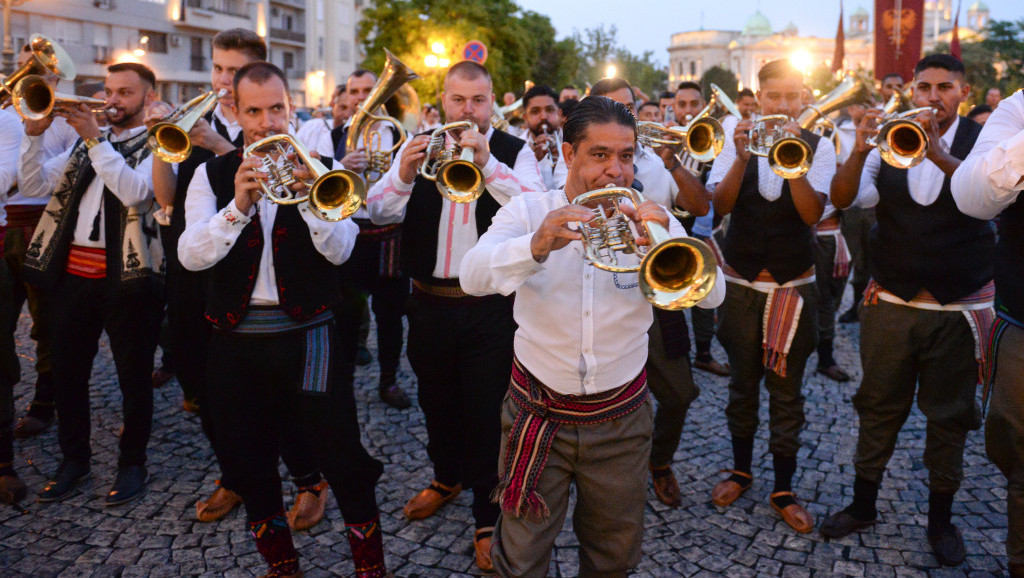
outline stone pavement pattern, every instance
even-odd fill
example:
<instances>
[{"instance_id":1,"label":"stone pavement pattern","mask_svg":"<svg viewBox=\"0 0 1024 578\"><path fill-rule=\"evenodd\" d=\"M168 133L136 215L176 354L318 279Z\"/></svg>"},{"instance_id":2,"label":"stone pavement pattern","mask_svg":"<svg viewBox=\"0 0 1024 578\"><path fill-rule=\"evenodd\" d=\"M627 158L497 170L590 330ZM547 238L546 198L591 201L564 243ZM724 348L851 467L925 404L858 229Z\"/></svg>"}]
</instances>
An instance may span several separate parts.
<instances>
[{"instance_id":1,"label":"stone pavement pattern","mask_svg":"<svg viewBox=\"0 0 1024 578\"><path fill-rule=\"evenodd\" d=\"M683 507L671 510L658 502L649 488L643 560L637 570L637 576L763 576L976 577L1005 575L1005 480L985 457L982 432L971 433L965 458L966 479L953 512L967 543L968 558L960 568L939 569L926 541L927 472L923 464L924 418L916 409L905 427L880 494L880 522L872 531L829 542L817 534L797 535L776 516L768 502L772 477L764 425L755 446L755 486L726 511L710 504L710 490L720 478L719 469L731 466L731 450L724 417L728 381L699 371L694 374L703 393L691 408L674 468L683 491ZM174 381L156 392L153 435L149 451L150 482L145 497L121 507L105 508L102 500L115 475L120 414L120 396L108 345L103 341L93 372L93 477L80 494L62 503L45 505L26 500L20 508L0 507L0 577L84 576L257 576L265 569L245 527L241 508L216 524L196 522L194 502L212 491L218 471L197 419L183 412L181 392ZM430 519L409 523L401 514L406 500L429 483L431 475L425 448L426 432L419 406L402 412L385 406L377 397L375 363L357 372L356 394L367 450L386 465L378 490L389 570L399 577L473 575L471 498L466 493ZM807 418L795 491L817 520L848 503L854 474L851 463L858 423L850 400L861 375L856 324L838 328L835 355L856 380L841 385L813 374L817 358L812 355L805 384ZM294 536L307 577L353 574L353 568L341 518L332 499L324 523ZM56 469L59 453L55 428L35 440L16 441L16 467L33 494ZM34 344L28 339L29 317L23 313L18 332L24 379L15 391L19 417L32 396ZM578 554L570 519L557 539L550 576L577 576ZM409 394L415 395L415 379L404 359L398 379ZM289 481L284 487L286 506L290 507L295 487ZM762 403L762 425L768 420Z\"/></svg>"}]
</instances>

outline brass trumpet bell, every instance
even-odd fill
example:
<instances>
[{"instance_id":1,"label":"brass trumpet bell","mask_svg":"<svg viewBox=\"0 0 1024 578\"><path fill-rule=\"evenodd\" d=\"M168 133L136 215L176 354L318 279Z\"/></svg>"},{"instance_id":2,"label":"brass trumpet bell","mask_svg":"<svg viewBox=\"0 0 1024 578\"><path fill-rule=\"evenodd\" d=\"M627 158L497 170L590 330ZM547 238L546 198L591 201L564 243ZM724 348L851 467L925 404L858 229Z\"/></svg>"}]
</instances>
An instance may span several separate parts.
<instances>
[{"instance_id":1,"label":"brass trumpet bell","mask_svg":"<svg viewBox=\"0 0 1024 578\"><path fill-rule=\"evenodd\" d=\"M0 99L6 99L13 91L15 86L26 76L52 74L63 80L73 80L76 76L76 71L73 63L67 52L57 43L45 35L35 34L30 37L28 44L33 56L24 64L0 81Z\"/></svg>"},{"instance_id":2,"label":"brass trumpet bell","mask_svg":"<svg viewBox=\"0 0 1024 578\"><path fill-rule=\"evenodd\" d=\"M180 163L190 157L192 150L192 145L188 133L203 116L216 105L217 101L227 93L226 88L219 91L211 91L201 94L180 106L149 129L147 145L155 156L168 163Z\"/></svg>"},{"instance_id":3,"label":"brass trumpet bell","mask_svg":"<svg viewBox=\"0 0 1024 578\"><path fill-rule=\"evenodd\" d=\"M610 187L587 192L574 198L572 203L595 210L595 219L580 225L583 236L584 258L593 266L611 272L637 272L639 286L644 297L654 306L662 309L677 310L694 306L710 293L717 279L717 260L708 244L697 239L685 237L671 238L667 230L653 222L643 222L651 248L645 252L637 245L627 219L618 208L619 201L628 200L636 207L645 200L643 195L631 188ZM638 265L621 265L618 258L618 254L635 254L641 257Z\"/></svg>"},{"instance_id":4,"label":"brass trumpet bell","mask_svg":"<svg viewBox=\"0 0 1024 578\"><path fill-rule=\"evenodd\" d=\"M451 131L460 131L472 129L474 125L469 121L460 121L441 126L432 133L420 171L421 176L435 182L441 195L455 203L470 203L478 199L485 191L485 180L481 169L473 163L474 149L456 144L452 147L446 147L446 134Z\"/></svg>"},{"instance_id":5,"label":"brass trumpet bell","mask_svg":"<svg viewBox=\"0 0 1024 578\"><path fill-rule=\"evenodd\" d=\"M90 107L93 112L103 112L106 108L103 100L58 93L51 88L42 75L26 75L18 82L11 93L11 101L15 111L24 119L36 121L41 120L49 116L55 111L77 108L81 103Z\"/></svg>"},{"instance_id":6,"label":"brass trumpet bell","mask_svg":"<svg viewBox=\"0 0 1024 578\"><path fill-rule=\"evenodd\" d=\"M924 107L907 111L893 116L884 123L877 135L868 141L869 144L877 146L881 159L891 166L902 169L907 169L922 163L926 156L929 148L928 135L920 124L912 118L922 113L934 110L928 107Z\"/></svg>"}]
</instances>

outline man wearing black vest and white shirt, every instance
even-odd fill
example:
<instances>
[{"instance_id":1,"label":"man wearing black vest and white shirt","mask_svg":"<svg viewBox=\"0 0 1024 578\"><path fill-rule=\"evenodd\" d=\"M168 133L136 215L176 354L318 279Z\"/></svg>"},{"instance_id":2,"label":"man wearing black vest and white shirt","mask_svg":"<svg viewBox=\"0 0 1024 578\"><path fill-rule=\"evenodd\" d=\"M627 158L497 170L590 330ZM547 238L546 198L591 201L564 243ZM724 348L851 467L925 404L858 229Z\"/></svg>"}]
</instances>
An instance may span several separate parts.
<instances>
[{"instance_id":1,"label":"man wearing black vest and white shirt","mask_svg":"<svg viewBox=\"0 0 1024 578\"><path fill-rule=\"evenodd\" d=\"M800 444L799 435L805 421L802 382L806 361L815 346L817 301L812 228L822 214L826 191L835 170L834 147L790 120L784 130L804 140L814 152L812 165L805 175L787 180L772 172L767 158L755 156L747 150L753 121L741 120L713 165L708 181L717 215L731 215L731 223L721 246L728 289L724 303L719 309L718 337L728 354L731 371L726 415L732 440L734 465L728 477L714 486L711 502L722 508L731 504L752 486L753 445L759 422L760 386L762 379L769 394L769 451L772 455L775 479L769 502L788 525L802 534L813 530L813 519L791 490ZM800 112L803 75L786 60L774 60L760 68L758 98L764 115L784 114L794 119Z\"/></svg>"},{"instance_id":2,"label":"man wearing black vest and white shirt","mask_svg":"<svg viewBox=\"0 0 1024 578\"><path fill-rule=\"evenodd\" d=\"M961 214L950 191L950 177L970 151L982 128L976 122L957 116L957 108L969 95L963 64L948 54L927 55L915 68L913 106L936 109L918 117L930 140L926 160L911 169L898 169L886 164L865 140L875 133L879 111L869 110L858 129L856 148L832 182L831 199L837 208L875 206L877 223L871 233L872 278L861 306L861 356L864 376L853 402L861 421L854 461L855 473L853 504L824 520L820 530L826 537L841 537L876 523L876 500L886 465L896 446L899 432L915 401L928 420L923 462L929 469L929 503L927 536L937 560L944 565L958 565L966 557L962 536L950 519L954 496L963 478L963 454L968 432L982 425L974 394L984 365L987 338L994 318L993 258L995 237L991 223Z\"/></svg>"},{"instance_id":3,"label":"man wearing black vest and white shirt","mask_svg":"<svg viewBox=\"0 0 1024 578\"><path fill-rule=\"evenodd\" d=\"M215 448L224 475L230 477L244 502L250 529L273 576L301 575L284 511L277 465L282 439L291 435L307 447L329 483L345 520L357 576L384 576L384 561L374 489L383 467L361 445L350 372L343 367L355 361L345 356L344 332L336 331L331 308L340 294L336 269L350 254L358 229L352 221L328 222L313 216L307 203L280 207L261 196L256 179L267 179L258 157L242 159L242 148L208 161L195 172L186 201L186 229L179 241L179 258L186 269L209 271L206 317L215 327L210 340L210 358L219 360L207 366L208 402L218 442ZM288 131L289 103L286 77L275 65L257 60L241 68L234 77L235 108L247 146L272 133Z\"/></svg>"},{"instance_id":4,"label":"man wearing black vest and white shirt","mask_svg":"<svg viewBox=\"0 0 1024 578\"><path fill-rule=\"evenodd\" d=\"M1011 578L1024 578L1024 459L1022 437L1024 430L1024 268L1024 204L1019 201L1019 194L1024 188L1024 92L1019 90L999 104L986 123L971 153L953 175L951 189L958 206L964 213L980 219L1000 218L994 269L994 279L1000 303L993 332L994 341L989 350L997 356L990 361L990 370L986 380L985 400L989 400L985 429L987 454L1007 478L1008 527L1006 544Z\"/></svg>"},{"instance_id":5,"label":"man wearing black vest and white shirt","mask_svg":"<svg viewBox=\"0 0 1024 578\"><path fill-rule=\"evenodd\" d=\"M409 312L408 358L418 380L418 397L425 416L429 440L427 450L435 469L432 483L408 502L404 510L409 519L423 519L456 497L463 487L472 489L477 566L490 570L490 537L500 509L489 498L497 483L497 461L500 444L499 408L511 374L514 325L510 299L502 296L470 297L461 290L458 277L461 260L490 225L491 219L501 206L524 191L543 189L535 157L524 141L492 128L489 120L494 99L490 73L482 66L467 60L451 66L446 76L442 101L447 122L469 120L486 132L471 130L445 137L450 145L454 140L475 150L473 161L482 171L487 186L483 195L473 203L456 204L441 196L435 183L418 175L430 134L421 134L406 143L388 173L370 190L366 205L375 224L403 223L401 266L414 282Z\"/></svg>"},{"instance_id":6,"label":"man wearing black vest and white shirt","mask_svg":"<svg viewBox=\"0 0 1024 578\"><path fill-rule=\"evenodd\" d=\"M45 287L51 297L49 322L53 339L53 367L56 407L60 417L57 431L64 459L54 478L38 493L39 501L59 501L70 495L91 472L89 380L101 333L105 331L110 339L124 405L124 431L121 435L117 477L105 503L117 505L140 496L146 481L146 449L151 432L153 403L151 375L160 313L159 267L162 257L155 231L151 158L146 144L145 109L155 98L155 76L149 68L134 62L110 65L105 83L110 131L100 131L94 114L84 105L61 114L80 136L75 146L61 154L41 163L42 134L53 118L26 122L18 173L23 195L54 191L45 212L35 230L25 255L24 270L26 281Z\"/></svg>"}]
</instances>

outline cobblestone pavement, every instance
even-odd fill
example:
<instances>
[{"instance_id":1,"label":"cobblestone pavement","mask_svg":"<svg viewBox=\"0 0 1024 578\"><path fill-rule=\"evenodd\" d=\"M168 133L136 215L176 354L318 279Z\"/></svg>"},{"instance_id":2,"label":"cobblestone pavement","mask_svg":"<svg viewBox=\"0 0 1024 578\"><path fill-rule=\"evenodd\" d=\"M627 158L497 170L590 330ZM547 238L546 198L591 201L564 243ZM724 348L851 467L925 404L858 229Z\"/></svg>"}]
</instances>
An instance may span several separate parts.
<instances>
[{"instance_id":1,"label":"cobblestone pavement","mask_svg":"<svg viewBox=\"0 0 1024 578\"><path fill-rule=\"evenodd\" d=\"M763 424L755 448L755 486L727 510L716 509L708 498L722 468L731 466L731 451L723 412L727 395L727 381L699 371L694 373L703 393L691 408L674 467L683 490L683 507L671 510L656 501L650 488L640 576L834 576L907 577L1002 576L1005 572L1005 480L985 457L982 432L971 433L965 458L966 479L953 512L967 543L968 560L959 568L939 569L925 538L928 474L923 464L924 419L916 409L907 423L880 494L880 522L872 531L829 542L816 533L800 536L789 529L770 508L771 463ZM156 392L153 436L150 444L148 493L140 500L122 507L104 508L102 499L115 474L121 401L107 343L103 343L93 373L93 476L81 494L58 504L23 503L20 508L0 507L0 576L251 576L264 570L239 509L218 523L206 524L195 521L194 501L212 491L218 472L197 419L181 411L182 395L174 382ZM425 450L426 432L419 407L404 411L388 408L377 398L374 366L358 371L356 393L367 450L386 464L378 490L388 567L399 577L474 575L470 496L465 494L430 519L409 523L400 514L405 501L429 482L431 473ZM840 326L836 345L838 361L856 377L850 384L836 384L812 373L805 380L807 418L795 491L817 520L848 502L854 473L851 464L858 423L850 401L861 374L855 325ZM353 568L341 518L332 500L325 523L294 536L307 577L352 574ZM16 468L34 493L55 469L59 455L55 429L36 439L16 442ZM577 549L569 520L556 543L550 576L578 575ZM19 328L24 380L15 390L19 416L31 397L33 347L28 338L28 317L23 315ZM415 393L414 378L404 360L399 379L410 395ZM294 487L287 482L284 501L290 506Z\"/></svg>"}]
</instances>

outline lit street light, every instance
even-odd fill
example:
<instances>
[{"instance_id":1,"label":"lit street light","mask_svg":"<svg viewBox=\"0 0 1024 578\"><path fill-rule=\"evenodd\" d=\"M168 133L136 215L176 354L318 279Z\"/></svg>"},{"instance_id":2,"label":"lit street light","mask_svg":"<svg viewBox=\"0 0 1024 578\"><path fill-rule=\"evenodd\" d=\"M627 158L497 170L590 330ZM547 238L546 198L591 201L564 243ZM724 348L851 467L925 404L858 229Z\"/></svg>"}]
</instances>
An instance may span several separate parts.
<instances>
[{"instance_id":1,"label":"lit street light","mask_svg":"<svg viewBox=\"0 0 1024 578\"><path fill-rule=\"evenodd\" d=\"M617 70L615 65L607 65L605 77L608 78L612 78L616 77Z\"/></svg>"}]
</instances>

